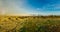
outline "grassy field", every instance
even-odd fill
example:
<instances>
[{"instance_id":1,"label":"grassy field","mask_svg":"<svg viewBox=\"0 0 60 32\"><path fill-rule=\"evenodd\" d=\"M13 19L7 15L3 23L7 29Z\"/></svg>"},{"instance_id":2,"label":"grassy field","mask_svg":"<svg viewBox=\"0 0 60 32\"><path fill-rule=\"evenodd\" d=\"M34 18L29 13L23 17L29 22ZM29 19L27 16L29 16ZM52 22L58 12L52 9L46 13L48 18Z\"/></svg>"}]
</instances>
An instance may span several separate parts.
<instances>
[{"instance_id":1,"label":"grassy field","mask_svg":"<svg viewBox=\"0 0 60 32\"><path fill-rule=\"evenodd\" d=\"M0 32L60 32L60 16L0 16Z\"/></svg>"}]
</instances>

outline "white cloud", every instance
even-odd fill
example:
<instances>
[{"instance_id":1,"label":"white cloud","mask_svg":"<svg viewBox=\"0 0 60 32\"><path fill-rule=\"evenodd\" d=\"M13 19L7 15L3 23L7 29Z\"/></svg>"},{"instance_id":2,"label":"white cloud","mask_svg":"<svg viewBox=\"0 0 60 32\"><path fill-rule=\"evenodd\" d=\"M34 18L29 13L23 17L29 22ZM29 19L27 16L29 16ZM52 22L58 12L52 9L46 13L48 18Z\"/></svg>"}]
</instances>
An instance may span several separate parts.
<instances>
[{"instance_id":1,"label":"white cloud","mask_svg":"<svg viewBox=\"0 0 60 32\"><path fill-rule=\"evenodd\" d=\"M25 8L23 8L23 4L25 3L22 1L19 2L19 0L6 0L4 1L4 0L0 0L0 7L1 9L0 9L0 12L2 12L3 15L3 11L5 14L18 14L18 13L21 14L21 13L25 13L26 10ZM19 4L19 5L18 5ZM0 14L1 14L1 13Z\"/></svg>"},{"instance_id":2,"label":"white cloud","mask_svg":"<svg viewBox=\"0 0 60 32\"><path fill-rule=\"evenodd\" d=\"M55 14L60 14L60 11L57 12L57 13L53 11L54 12L47 12L43 10L46 9L47 11L46 7L43 7L43 9L39 8L33 9L33 7L24 6L26 5L24 4L28 5L26 4L26 0L7 0L3 1L5 0L0 0L0 12L2 12L3 15L4 13L7 14L33 14L38 15L38 14L42 15L46 15ZM58 9L60 9L60 5L59 4L57 5L56 3L56 7L55 5L51 5L54 6L53 8ZM49 6L48 4L48 6L47 9ZM40 11L39 12L39 10L40 10ZM1 14L2 13L0 13L0 14Z\"/></svg>"}]
</instances>

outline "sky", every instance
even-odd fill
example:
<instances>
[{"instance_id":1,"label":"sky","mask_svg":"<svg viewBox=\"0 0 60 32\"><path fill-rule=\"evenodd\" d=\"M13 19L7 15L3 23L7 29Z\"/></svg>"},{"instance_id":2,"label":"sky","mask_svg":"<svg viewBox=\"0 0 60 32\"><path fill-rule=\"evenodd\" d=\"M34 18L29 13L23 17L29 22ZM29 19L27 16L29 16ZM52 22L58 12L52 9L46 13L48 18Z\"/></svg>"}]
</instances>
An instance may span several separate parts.
<instances>
[{"instance_id":1,"label":"sky","mask_svg":"<svg viewBox=\"0 0 60 32\"><path fill-rule=\"evenodd\" d=\"M12 15L10 14L18 15L16 14L21 15L23 14L23 15L27 14L30 15L28 14L41 15L60 15L60 0L0 0L0 14L1 14L5 15L3 14Z\"/></svg>"}]
</instances>

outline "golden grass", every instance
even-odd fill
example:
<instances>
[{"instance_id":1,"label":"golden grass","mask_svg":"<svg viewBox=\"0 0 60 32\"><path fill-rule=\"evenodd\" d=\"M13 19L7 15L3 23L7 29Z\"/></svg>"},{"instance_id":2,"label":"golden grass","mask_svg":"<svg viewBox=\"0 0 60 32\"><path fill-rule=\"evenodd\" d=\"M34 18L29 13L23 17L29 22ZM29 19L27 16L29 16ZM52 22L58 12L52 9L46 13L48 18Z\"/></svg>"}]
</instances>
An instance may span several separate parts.
<instances>
[{"instance_id":1,"label":"golden grass","mask_svg":"<svg viewBox=\"0 0 60 32\"><path fill-rule=\"evenodd\" d=\"M56 17L44 16L45 17L37 16L0 16L0 32L8 32L6 31L13 32L15 28L17 32L18 32L18 30L22 27L23 27L24 22L28 20L29 21L33 21L35 24L34 20L35 21L39 22L37 21L43 21L52 20L56 21L59 20L60 22L60 17Z\"/></svg>"}]
</instances>

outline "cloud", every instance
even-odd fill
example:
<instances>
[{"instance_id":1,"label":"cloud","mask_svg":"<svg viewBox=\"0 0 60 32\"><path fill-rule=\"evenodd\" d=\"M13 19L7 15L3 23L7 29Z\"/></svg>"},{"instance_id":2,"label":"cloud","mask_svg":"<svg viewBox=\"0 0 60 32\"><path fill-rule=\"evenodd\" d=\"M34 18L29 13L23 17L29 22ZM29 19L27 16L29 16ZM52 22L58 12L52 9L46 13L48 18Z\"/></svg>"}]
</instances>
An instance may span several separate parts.
<instances>
[{"instance_id":1,"label":"cloud","mask_svg":"<svg viewBox=\"0 0 60 32\"><path fill-rule=\"evenodd\" d=\"M0 0L0 14L11 14L9 15L14 14L33 14L38 15L38 14L42 15L46 15L55 14L53 15L58 14L60 14L59 11L60 13L60 2L56 3L51 5L52 4L48 4L45 6L42 7L44 8L34 8L27 3L29 2L25 2L28 0Z\"/></svg>"},{"instance_id":2,"label":"cloud","mask_svg":"<svg viewBox=\"0 0 60 32\"><path fill-rule=\"evenodd\" d=\"M26 10L23 6L25 2L21 0L0 0L0 9L1 7L0 11L1 13L0 14L4 14L2 13L9 14L23 14L27 12Z\"/></svg>"}]
</instances>

